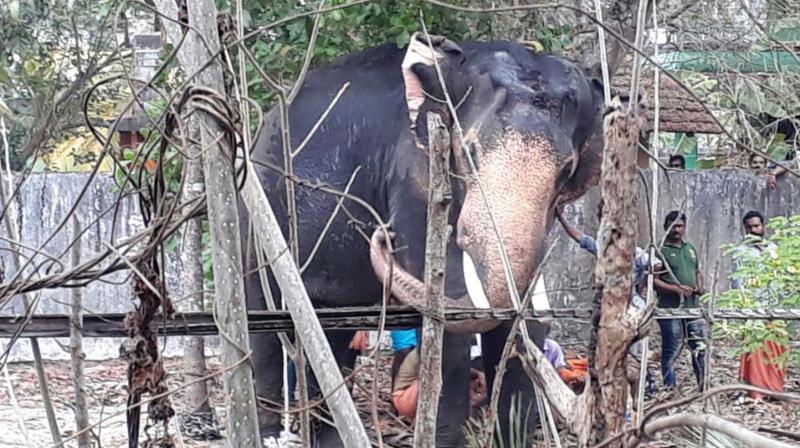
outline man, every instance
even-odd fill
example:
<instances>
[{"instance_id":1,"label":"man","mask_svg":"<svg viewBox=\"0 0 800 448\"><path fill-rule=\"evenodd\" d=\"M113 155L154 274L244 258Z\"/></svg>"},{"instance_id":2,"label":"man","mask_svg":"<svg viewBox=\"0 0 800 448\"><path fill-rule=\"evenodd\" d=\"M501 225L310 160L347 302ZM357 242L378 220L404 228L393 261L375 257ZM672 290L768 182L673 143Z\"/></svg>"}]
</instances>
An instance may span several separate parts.
<instances>
[{"instance_id":1,"label":"man","mask_svg":"<svg viewBox=\"0 0 800 448\"><path fill-rule=\"evenodd\" d=\"M397 413L410 421L414 422L419 394L419 382L418 378L420 362L416 329L391 330L392 347L394 357L391 369L392 387L392 403ZM473 366L470 370L472 380L469 389L471 406L477 407L485 400L487 393L487 387L484 372Z\"/></svg>"},{"instance_id":2,"label":"man","mask_svg":"<svg viewBox=\"0 0 800 448\"><path fill-rule=\"evenodd\" d=\"M635 252L634 263L632 271L632 287L630 304L638 309L642 309L647 305L641 295L646 287L646 280L649 269L649 254L637 245ZM579 231L564 219L560 207L555 210L556 217L569 237L580 244L580 247L593 255L597 257L597 244L594 238ZM638 392L639 365L641 361L642 349L642 341L636 341L630 346L629 353L627 375L634 396ZM652 394L654 388L650 369L646 368L646 395ZM660 269L660 263L656 262L656 270Z\"/></svg>"},{"instance_id":3,"label":"man","mask_svg":"<svg viewBox=\"0 0 800 448\"><path fill-rule=\"evenodd\" d=\"M745 232L745 239L738 245L733 257L733 273L740 271L743 264L749 259L760 258L762 254L766 252L770 253L773 257L777 256L777 246L764 238L765 229L763 216L760 212L751 210L744 215L742 221ZM744 289L743 279L741 275L733 275L731 282L732 289Z\"/></svg>"},{"instance_id":4,"label":"man","mask_svg":"<svg viewBox=\"0 0 800 448\"><path fill-rule=\"evenodd\" d=\"M399 415L413 421L416 411L419 389L418 378L419 361L418 354L416 329L391 330L392 347L394 357L391 369L392 381L392 403Z\"/></svg>"},{"instance_id":5,"label":"man","mask_svg":"<svg viewBox=\"0 0 800 448\"><path fill-rule=\"evenodd\" d=\"M670 156L668 164L669 168L676 169L685 170L685 166L686 164L685 159L681 154L675 154Z\"/></svg>"},{"instance_id":6,"label":"man","mask_svg":"<svg viewBox=\"0 0 800 448\"><path fill-rule=\"evenodd\" d=\"M686 225L686 215L672 210L666 216L663 227L667 234L666 239L660 249L660 258L666 270L660 275L654 278L654 285L659 297L658 306L662 308L698 308L698 297L704 294L696 249L692 244L684 240ZM666 387L673 390L677 383L674 368L674 363L680 353L684 336L686 337L692 354L692 367L701 392L704 388L705 355L704 342L704 324L702 320L671 319L658 320L661 331L662 342L661 365L663 380Z\"/></svg>"},{"instance_id":7,"label":"man","mask_svg":"<svg viewBox=\"0 0 800 448\"><path fill-rule=\"evenodd\" d=\"M740 355L740 363L739 378L744 383L782 393L785 384L786 366L781 367L777 360L785 353L786 348L772 341L766 341L762 347L752 352ZM744 290L747 279L742 272L743 265L754 262L759 263L766 252L772 257L777 257L777 246L764 238L764 216L757 211L749 211L744 216L742 221L746 235L744 240L737 247L734 253L732 283L732 288ZM753 297L760 302L758 307L765 307L769 306L765 291L756 290ZM763 394L756 392L749 392L750 397L757 399L763 399Z\"/></svg>"}]
</instances>

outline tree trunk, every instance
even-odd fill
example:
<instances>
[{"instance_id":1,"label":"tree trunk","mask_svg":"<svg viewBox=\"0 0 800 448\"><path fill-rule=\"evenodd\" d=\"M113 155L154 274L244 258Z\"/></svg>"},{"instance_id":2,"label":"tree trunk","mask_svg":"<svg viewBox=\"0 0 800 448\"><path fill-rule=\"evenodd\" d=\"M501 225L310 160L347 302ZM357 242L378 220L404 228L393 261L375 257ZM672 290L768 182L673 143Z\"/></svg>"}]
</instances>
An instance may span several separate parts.
<instances>
[{"instance_id":1,"label":"tree trunk","mask_svg":"<svg viewBox=\"0 0 800 448\"><path fill-rule=\"evenodd\" d=\"M260 439L257 419L252 367L245 359L250 348L246 312L235 182L235 177L230 160L226 158L222 150L226 140L219 143L217 139L224 131L212 115L201 110L195 110L200 122L200 141L206 150L204 159L204 169L207 186L207 204L213 254L213 268L215 279L215 298L220 330L227 335L221 338L222 363L228 369L223 375L226 397L228 439L232 447L260 447ZM192 74L201 69L203 64L219 50L220 46L217 25L216 5L210 0L186 1L189 23L201 36L189 30L186 43L188 66L184 65L185 72ZM225 92L221 65L218 58L196 76L196 83L217 92Z\"/></svg>"},{"instance_id":2,"label":"tree trunk","mask_svg":"<svg viewBox=\"0 0 800 448\"><path fill-rule=\"evenodd\" d=\"M450 136L439 115L434 113L428 113L427 122L429 137L429 172L426 256L424 277L427 308L423 320L420 353L421 362L418 406L416 416L414 446L420 448L436 446L437 413L442 385L442 373L441 368L444 325L444 285L447 244L449 237L448 214L451 197L451 192L449 178Z\"/></svg>"},{"instance_id":3,"label":"tree trunk","mask_svg":"<svg viewBox=\"0 0 800 448\"><path fill-rule=\"evenodd\" d=\"M72 370L72 376L75 393L75 408L76 430L79 432L89 427L89 420L87 406L87 399L84 366L85 354L83 350L82 294L80 288L71 288L71 294L72 298L71 311L70 340L70 350ZM75 241L71 251L71 267L80 265L81 244L79 239L80 225L77 215L73 215L73 237ZM86 431L78 435L77 439L79 448L90 448L90 433Z\"/></svg>"},{"instance_id":4,"label":"tree trunk","mask_svg":"<svg viewBox=\"0 0 800 448\"><path fill-rule=\"evenodd\" d=\"M632 288L631 271L636 244L638 225L636 160L638 135L644 119L643 110L636 110L638 104L623 106L616 97L612 105L619 108L604 119L605 147L601 183L603 206L600 228L598 234L598 256L595 273L600 299L600 313L596 323L596 345L592 364L598 381L592 383L596 404L593 424L594 442L623 430L627 390L625 363L628 349L633 338L637 334L640 314L628 307ZM622 446L620 441L609 446Z\"/></svg>"}]
</instances>

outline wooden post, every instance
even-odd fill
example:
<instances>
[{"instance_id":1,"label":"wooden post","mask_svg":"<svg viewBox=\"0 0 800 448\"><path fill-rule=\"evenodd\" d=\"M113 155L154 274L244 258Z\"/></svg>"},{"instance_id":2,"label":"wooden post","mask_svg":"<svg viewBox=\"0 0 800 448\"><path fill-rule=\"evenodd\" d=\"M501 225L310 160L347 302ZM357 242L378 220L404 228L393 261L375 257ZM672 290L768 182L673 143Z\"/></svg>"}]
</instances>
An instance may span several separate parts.
<instances>
[{"instance_id":1,"label":"wooden post","mask_svg":"<svg viewBox=\"0 0 800 448\"><path fill-rule=\"evenodd\" d=\"M72 298L71 309L70 336L70 350L72 369L72 376L75 393L75 411L76 429L79 433L77 438L79 448L90 448L90 432L80 432L89 427L86 387L84 368L85 354L83 350L83 336L82 297L81 288L71 288L71 294ZM79 239L80 235L80 222L77 214L73 214L73 236L74 244L71 250L71 264L73 268L80 264L81 243Z\"/></svg>"},{"instance_id":2,"label":"wooden post","mask_svg":"<svg viewBox=\"0 0 800 448\"><path fill-rule=\"evenodd\" d=\"M345 447L361 448L372 446L353 401L346 387L342 387L344 380L302 281L301 276L264 191L256 176L251 174L246 179L242 194L256 233L260 236L256 249L265 251L266 259L273 260L270 267L273 271L284 301L292 316L297 337L302 341L310 365L317 379L341 438ZM249 159L245 162L249 173L256 172Z\"/></svg>"},{"instance_id":3,"label":"wooden post","mask_svg":"<svg viewBox=\"0 0 800 448\"><path fill-rule=\"evenodd\" d=\"M213 252L213 268L215 279L215 299L220 329L226 336L221 338L222 361L224 366L239 365L225 372L223 379L226 396L228 439L232 447L260 447L260 438L257 420L253 373L250 363L241 361L249 354L249 340L243 278L235 177L230 161L223 153L220 145L215 141L224 132L213 116L198 109L201 145L206 149L204 160L204 169L207 192L206 198ZM213 0L186 1L189 23L201 36L189 31L186 39L187 51L191 57L186 57L184 69L190 75L196 73L220 48L217 26L217 10ZM225 92L221 63L218 58L196 76L196 83L218 92Z\"/></svg>"},{"instance_id":4,"label":"wooden post","mask_svg":"<svg viewBox=\"0 0 800 448\"><path fill-rule=\"evenodd\" d=\"M602 193L603 205L600 228L598 234L598 255L595 272L600 297L600 314L596 324L596 345L592 363L598 379L592 383L596 406L595 412L588 417L593 419L593 443L623 430L627 385L625 363L630 343L637 333L641 312L635 312L629 305L632 288L631 271L633 264L638 227L636 145L644 114L637 110L639 103L623 105L616 97L611 104L616 110L604 117L605 148L600 185ZM623 446L620 440L608 446Z\"/></svg>"},{"instance_id":5,"label":"wooden post","mask_svg":"<svg viewBox=\"0 0 800 448\"><path fill-rule=\"evenodd\" d=\"M444 290L447 244L449 238L448 213L452 196L449 182L450 135L440 116L434 113L428 113L427 120L429 143L429 177L425 272L424 277L426 292L426 310L423 320L420 350L420 389L416 417L414 443L415 448L431 447L436 445L436 427L438 406L442 385L442 373L441 368L444 325Z\"/></svg>"}]
</instances>

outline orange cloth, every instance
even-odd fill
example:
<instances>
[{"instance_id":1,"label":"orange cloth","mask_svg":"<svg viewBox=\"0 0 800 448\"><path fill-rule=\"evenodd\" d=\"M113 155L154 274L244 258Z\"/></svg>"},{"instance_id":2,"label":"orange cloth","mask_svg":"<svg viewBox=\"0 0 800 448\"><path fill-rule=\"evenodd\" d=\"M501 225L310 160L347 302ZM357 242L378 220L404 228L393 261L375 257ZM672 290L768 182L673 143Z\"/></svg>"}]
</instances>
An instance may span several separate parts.
<instances>
[{"instance_id":1,"label":"orange cloth","mask_svg":"<svg viewBox=\"0 0 800 448\"><path fill-rule=\"evenodd\" d=\"M777 392L783 391L786 373L786 366L784 362L783 367L774 361L786 352L786 348L772 341L767 341L762 348L752 353L748 353L740 355L740 365L739 376L742 381L748 384ZM757 399L763 398L763 394L756 392L749 392L750 397Z\"/></svg>"},{"instance_id":2,"label":"orange cloth","mask_svg":"<svg viewBox=\"0 0 800 448\"><path fill-rule=\"evenodd\" d=\"M558 369L559 375L563 381L569 385L577 383L584 383L588 374L588 359L584 358L574 358L572 359L567 359L568 368L564 368Z\"/></svg>"},{"instance_id":3,"label":"orange cloth","mask_svg":"<svg viewBox=\"0 0 800 448\"><path fill-rule=\"evenodd\" d=\"M572 358L566 360L571 369L578 370L585 372L588 372L588 358Z\"/></svg>"},{"instance_id":4,"label":"orange cloth","mask_svg":"<svg viewBox=\"0 0 800 448\"><path fill-rule=\"evenodd\" d=\"M414 420L416 412L419 389L418 388L419 384L418 380L414 380L411 385L405 388L396 390L392 392L392 403L399 414L411 420Z\"/></svg>"}]
</instances>

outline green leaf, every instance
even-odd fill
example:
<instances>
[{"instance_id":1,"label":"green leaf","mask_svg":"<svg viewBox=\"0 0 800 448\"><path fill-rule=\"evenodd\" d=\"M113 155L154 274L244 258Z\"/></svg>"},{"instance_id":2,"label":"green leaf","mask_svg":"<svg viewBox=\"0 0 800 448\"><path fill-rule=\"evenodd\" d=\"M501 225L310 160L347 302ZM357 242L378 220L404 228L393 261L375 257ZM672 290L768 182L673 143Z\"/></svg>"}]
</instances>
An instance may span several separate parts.
<instances>
[{"instance_id":1,"label":"green leaf","mask_svg":"<svg viewBox=\"0 0 800 448\"><path fill-rule=\"evenodd\" d=\"M9 85L11 84L11 79L5 66L1 65L0 66L0 84Z\"/></svg>"},{"instance_id":2,"label":"green leaf","mask_svg":"<svg viewBox=\"0 0 800 448\"><path fill-rule=\"evenodd\" d=\"M410 34L407 29L403 29L397 36L395 40L395 42L398 48L401 48L405 47L408 43L410 39Z\"/></svg>"}]
</instances>

